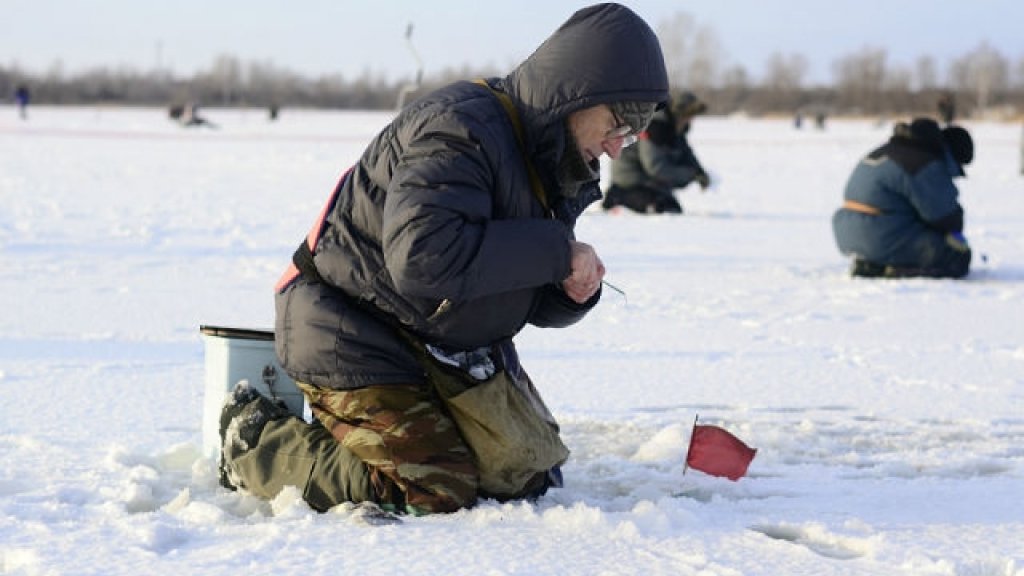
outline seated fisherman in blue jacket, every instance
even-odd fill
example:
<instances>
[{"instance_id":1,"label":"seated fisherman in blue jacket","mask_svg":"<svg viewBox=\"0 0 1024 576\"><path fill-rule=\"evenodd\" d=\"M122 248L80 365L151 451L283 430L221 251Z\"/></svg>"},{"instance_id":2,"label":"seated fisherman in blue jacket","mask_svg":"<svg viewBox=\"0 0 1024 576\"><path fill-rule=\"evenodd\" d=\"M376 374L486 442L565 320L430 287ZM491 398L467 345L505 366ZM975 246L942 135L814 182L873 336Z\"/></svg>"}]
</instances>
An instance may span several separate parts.
<instances>
[{"instance_id":1,"label":"seated fisherman in blue jacket","mask_svg":"<svg viewBox=\"0 0 1024 576\"><path fill-rule=\"evenodd\" d=\"M911 277L962 278L968 274L972 253L963 235L964 213L953 178L965 176L963 166L971 162L974 154L972 137L960 126L941 127L931 118L916 118L910 124L898 123L889 141L869 154L857 165L846 185L843 205L832 217L833 230L839 251L853 258L851 275L865 277Z\"/></svg>"}]
</instances>

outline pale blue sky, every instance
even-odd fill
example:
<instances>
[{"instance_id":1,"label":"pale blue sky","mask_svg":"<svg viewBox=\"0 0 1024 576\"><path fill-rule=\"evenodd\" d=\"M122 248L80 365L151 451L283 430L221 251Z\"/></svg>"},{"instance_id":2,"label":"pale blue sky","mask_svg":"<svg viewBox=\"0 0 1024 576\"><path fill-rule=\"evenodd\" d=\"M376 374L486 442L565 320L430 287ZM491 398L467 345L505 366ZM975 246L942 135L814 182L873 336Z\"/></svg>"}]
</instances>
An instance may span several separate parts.
<instances>
[{"instance_id":1,"label":"pale blue sky","mask_svg":"<svg viewBox=\"0 0 1024 576\"><path fill-rule=\"evenodd\" d=\"M374 2L325 0L0 0L0 63L42 73L59 59L68 73L95 66L152 68L158 61L180 75L207 68L217 54L233 54L244 60L267 61L311 76L340 73L351 79L370 69L392 78L411 77L417 67L403 37L407 23L415 23L413 42L428 72L464 64L491 65L504 71L525 57L582 3L533 0L494 3L483 0L379 0ZM1024 57L1024 3L1019 0L689 0L624 0L654 27L681 11L690 14L698 25L715 30L727 63L742 64L755 80L760 77L765 62L773 52L804 54L810 63L809 80L831 81L832 61L869 46L887 49L890 64L911 66L920 55L933 55L944 74L946 63L987 41L1014 64Z\"/></svg>"}]
</instances>

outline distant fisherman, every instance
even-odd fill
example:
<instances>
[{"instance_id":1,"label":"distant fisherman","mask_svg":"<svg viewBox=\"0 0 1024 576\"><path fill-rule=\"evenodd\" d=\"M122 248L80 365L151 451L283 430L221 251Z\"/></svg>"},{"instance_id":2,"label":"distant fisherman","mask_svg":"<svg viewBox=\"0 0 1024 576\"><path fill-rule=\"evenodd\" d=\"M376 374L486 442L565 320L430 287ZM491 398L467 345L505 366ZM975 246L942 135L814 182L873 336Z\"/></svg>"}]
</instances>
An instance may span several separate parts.
<instances>
[{"instance_id":1,"label":"distant fisherman","mask_svg":"<svg viewBox=\"0 0 1024 576\"><path fill-rule=\"evenodd\" d=\"M909 123L897 124L889 141L869 154L856 167L846 185L843 206L833 215L833 229L838 248L842 253L853 257L852 276L873 277L911 277L962 278L968 274L972 253L964 234L964 211L958 201L958 191L953 179L965 175L963 167L973 161L974 147L970 134L960 126L941 127L931 118L918 118Z\"/></svg>"},{"instance_id":2,"label":"distant fisherman","mask_svg":"<svg viewBox=\"0 0 1024 576\"><path fill-rule=\"evenodd\" d=\"M17 86L14 95L15 101L18 108L20 117L24 120L27 119L27 109L30 102L30 93L28 87L23 84Z\"/></svg>"},{"instance_id":3,"label":"distant fisherman","mask_svg":"<svg viewBox=\"0 0 1024 576\"><path fill-rule=\"evenodd\" d=\"M706 111L706 104L689 91L675 97L671 105L656 113L646 131L641 134L637 145L624 150L620 156L612 162L612 184L606 192L602 206L606 211L621 205L637 213L683 213L683 208L673 193L695 182L705 191L711 184L710 177L701 164L688 141L688 135L694 118Z\"/></svg>"}]
</instances>

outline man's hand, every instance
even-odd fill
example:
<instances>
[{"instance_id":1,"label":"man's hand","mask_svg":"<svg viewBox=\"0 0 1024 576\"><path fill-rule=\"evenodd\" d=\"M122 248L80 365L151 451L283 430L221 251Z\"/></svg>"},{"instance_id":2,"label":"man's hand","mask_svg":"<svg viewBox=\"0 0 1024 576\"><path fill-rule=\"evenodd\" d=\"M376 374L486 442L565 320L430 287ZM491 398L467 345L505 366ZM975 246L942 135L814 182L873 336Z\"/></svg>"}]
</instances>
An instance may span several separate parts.
<instances>
[{"instance_id":1,"label":"man's hand","mask_svg":"<svg viewBox=\"0 0 1024 576\"><path fill-rule=\"evenodd\" d=\"M571 273L562 283L563 288L568 296L577 303L583 304L592 297L600 288L602 280L605 274L605 267L591 245L570 240L571 248Z\"/></svg>"}]
</instances>

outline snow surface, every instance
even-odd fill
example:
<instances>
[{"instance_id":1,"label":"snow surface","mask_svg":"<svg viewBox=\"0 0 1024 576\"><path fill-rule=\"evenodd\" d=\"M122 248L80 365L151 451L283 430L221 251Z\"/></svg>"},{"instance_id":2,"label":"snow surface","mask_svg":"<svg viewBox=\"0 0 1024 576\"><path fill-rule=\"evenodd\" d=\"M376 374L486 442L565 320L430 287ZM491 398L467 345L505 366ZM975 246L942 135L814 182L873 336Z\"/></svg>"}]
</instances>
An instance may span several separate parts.
<instances>
[{"instance_id":1,"label":"snow surface","mask_svg":"<svg viewBox=\"0 0 1024 576\"><path fill-rule=\"evenodd\" d=\"M722 179L713 192L683 191L685 217L586 213L577 235L596 246L623 298L609 289L591 316L569 330L526 330L518 340L523 360L557 417L573 454L564 470L567 485L534 503L484 503L472 510L371 527L347 506L317 515L289 488L270 504L217 486L214 462L200 453L205 358L199 324L268 328L273 324L271 288L338 178L390 114L286 110L271 124L262 110L207 110L219 130L180 128L159 109L35 107L22 123L13 107L0 107L0 263L0 574L470 574L821 575L844 574L1000 576L1024 574L1024 186L1019 164L1020 126L969 122L977 143L977 159L960 185L976 261L967 281L851 279L831 237L830 218L852 166L891 131L887 122L833 120L824 131L794 129L788 121L699 118L691 138L704 163ZM690 428L697 413L703 422L722 425L759 450L747 476L735 483L682 469Z\"/></svg>"}]
</instances>

